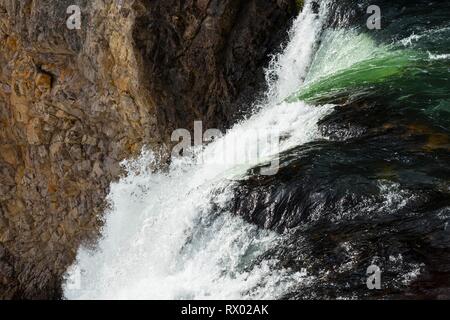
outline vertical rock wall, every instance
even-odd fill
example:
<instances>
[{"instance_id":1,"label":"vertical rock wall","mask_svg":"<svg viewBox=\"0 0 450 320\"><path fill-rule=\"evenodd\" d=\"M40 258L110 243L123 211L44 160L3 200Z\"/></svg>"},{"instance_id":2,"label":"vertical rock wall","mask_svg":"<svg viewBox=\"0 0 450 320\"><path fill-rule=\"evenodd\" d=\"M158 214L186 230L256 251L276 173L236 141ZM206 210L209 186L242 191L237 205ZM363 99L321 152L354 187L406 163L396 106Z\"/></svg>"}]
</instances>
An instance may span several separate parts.
<instances>
[{"instance_id":1,"label":"vertical rock wall","mask_svg":"<svg viewBox=\"0 0 450 320\"><path fill-rule=\"evenodd\" d=\"M278 49L291 19L297 12L296 1L292 0L133 0L57 0L0 0L0 298L59 298L62 275L73 260L80 244L96 238L109 183L120 175L119 161L136 155L145 146L167 149L171 131L176 128L191 128L194 120L204 120L205 126L224 128L232 122L241 107L245 108L264 87L263 67L267 64L270 53ZM82 25L80 30L70 30L66 27L67 9L72 3L82 8Z\"/></svg>"}]
</instances>

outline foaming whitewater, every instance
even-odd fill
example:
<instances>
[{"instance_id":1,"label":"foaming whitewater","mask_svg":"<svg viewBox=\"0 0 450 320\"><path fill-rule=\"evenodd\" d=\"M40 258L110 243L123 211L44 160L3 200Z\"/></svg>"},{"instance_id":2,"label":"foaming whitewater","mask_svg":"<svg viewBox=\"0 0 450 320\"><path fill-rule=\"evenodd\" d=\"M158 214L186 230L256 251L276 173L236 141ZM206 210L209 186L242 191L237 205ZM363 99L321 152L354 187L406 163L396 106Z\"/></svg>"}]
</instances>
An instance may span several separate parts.
<instances>
[{"instance_id":1,"label":"foaming whitewater","mask_svg":"<svg viewBox=\"0 0 450 320\"><path fill-rule=\"evenodd\" d=\"M95 250L83 248L78 252L77 260L67 273L67 281L64 288L65 297L69 299L272 299L280 297L294 286L307 279L306 275L276 268L276 261L257 259L266 251L281 241L281 236L272 232L260 229L247 223L227 210L235 180L244 177L248 169L258 164L275 160L278 153L304 143L321 138L317 129L317 121L331 110L331 106L313 107L301 102L290 103L280 102L299 87L306 77L326 13L324 4L318 14L312 12L311 3L307 1L304 9L295 22L290 33L290 42L284 53L275 58L268 73L269 89L266 103L250 118L237 124L222 138L208 145L192 159L180 158L173 160L168 170L162 171L149 169L158 165L155 154L149 151L144 151L139 159L123 163L128 174L117 183L112 184L108 200L110 208L105 214L106 223L102 231L102 236ZM282 137L276 148L258 148L258 152L248 152L275 131ZM222 161L229 152L224 146L233 145L233 153L249 155L245 162ZM259 133L249 136L249 131Z\"/></svg>"}]
</instances>

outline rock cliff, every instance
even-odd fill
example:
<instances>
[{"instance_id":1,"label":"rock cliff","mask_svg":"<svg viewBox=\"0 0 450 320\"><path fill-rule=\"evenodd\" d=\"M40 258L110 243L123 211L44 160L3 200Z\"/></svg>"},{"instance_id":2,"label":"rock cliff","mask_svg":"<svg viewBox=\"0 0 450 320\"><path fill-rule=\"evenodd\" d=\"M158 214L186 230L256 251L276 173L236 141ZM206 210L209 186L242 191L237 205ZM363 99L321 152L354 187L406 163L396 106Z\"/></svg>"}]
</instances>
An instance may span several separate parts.
<instances>
[{"instance_id":1,"label":"rock cliff","mask_svg":"<svg viewBox=\"0 0 450 320\"><path fill-rule=\"evenodd\" d=\"M265 86L263 68L267 65L270 54L279 48L291 20L298 10L299 1L291 0L92 0L62 0L56 1L34 0L0 0L0 298L59 298L62 275L73 260L80 244L95 239L101 224L101 216L109 184L121 174L120 161L135 155L145 146L162 150L168 150L170 134L174 128L191 128L194 120L204 120L204 126L227 128ZM73 30L66 27L69 5L78 5L81 9L81 28Z\"/></svg>"}]
</instances>

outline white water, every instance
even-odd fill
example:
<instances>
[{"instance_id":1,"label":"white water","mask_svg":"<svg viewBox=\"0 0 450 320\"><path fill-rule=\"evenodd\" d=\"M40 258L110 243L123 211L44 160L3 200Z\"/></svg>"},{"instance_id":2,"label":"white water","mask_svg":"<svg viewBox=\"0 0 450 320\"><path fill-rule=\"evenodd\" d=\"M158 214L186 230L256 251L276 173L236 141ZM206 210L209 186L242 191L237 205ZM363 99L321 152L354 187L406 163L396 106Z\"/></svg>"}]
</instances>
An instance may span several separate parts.
<instances>
[{"instance_id":1,"label":"white water","mask_svg":"<svg viewBox=\"0 0 450 320\"><path fill-rule=\"evenodd\" d=\"M321 38L321 44L315 54L314 59L306 78L305 85L310 83L337 73L342 70L345 70L358 63L372 58L378 56L386 56L388 48L377 44L368 34L359 32L354 29L331 29L325 31Z\"/></svg>"},{"instance_id":2,"label":"white water","mask_svg":"<svg viewBox=\"0 0 450 320\"><path fill-rule=\"evenodd\" d=\"M276 244L280 236L272 232L258 229L227 211L227 205L232 197L233 180L243 176L247 170L263 159L274 159L273 150L263 148L259 157L241 164L216 161L223 158L228 151L220 147L231 141L238 154L245 153L248 147L258 145L258 141L243 141L249 131L267 132L278 131L282 136L279 151L320 138L317 128L317 121L331 110L331 106L313 107L301 103L278 103L300 87L306 77L321 29L326 11L322 5L320 15L312 14L308 0L305 8L295 22L290 34L290 42L283 54L275 58L268 73L269 85L266 104L260 108L257 114L233 127L223 138L209 145L198 155L203 161L175 159L167 172L150 171L149 165L156 162L154 154L145 151L139 159L125 163L129 175L112 185L108 200L112 208L105 213L106 224L102 232L103 236L94 252L84 248L78 252L77 261L68 272L64 292L67 299L271 299L281 296L291 287L305 280L305 275L275 268L276 261L269 260L255 265L256 258Z\"/></svg>"}]
</instances>

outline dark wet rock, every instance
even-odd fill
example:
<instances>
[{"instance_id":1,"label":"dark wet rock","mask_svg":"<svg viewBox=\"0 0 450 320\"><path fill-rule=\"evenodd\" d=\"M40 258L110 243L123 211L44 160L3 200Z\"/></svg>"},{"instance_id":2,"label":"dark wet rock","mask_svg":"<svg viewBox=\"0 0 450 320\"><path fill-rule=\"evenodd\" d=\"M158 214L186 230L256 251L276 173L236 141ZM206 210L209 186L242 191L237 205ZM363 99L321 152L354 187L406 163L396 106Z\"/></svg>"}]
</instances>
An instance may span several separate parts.
<instances>
[{"instance_id":1,"label":"dark wet rock","mask_svg":"<svg viewBox=\"0 0 450 320\"><path fill-rule=\"evenodd\" d=\"M450 254L450 171L448 167L450 156L446 131L432 125L417 113L411 112L407 116L399 110L389 111L382 105L365 101L336 107L335 111L319 123L320 129L328 139L297 147L280 155L280 171L274 176L260 176L258 167L251 171L247 179L239 183L235 190L235 202L230 210L261 227L271 229L283 234L284 243L271 251L263 258L274 257L280 260L280 266L297 271L304 268L312 279L288 294L285 298L450 298L449 270ZM366 286L367 268L373 264L379 266L382 272L382 290L368 290Z\"/></svg>"}]
</instances>

